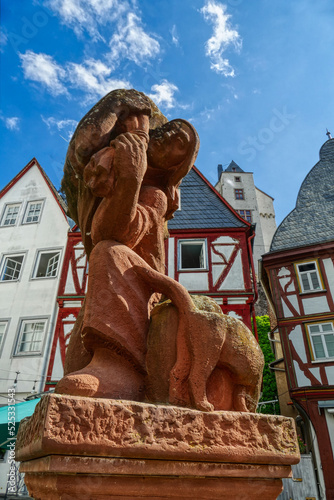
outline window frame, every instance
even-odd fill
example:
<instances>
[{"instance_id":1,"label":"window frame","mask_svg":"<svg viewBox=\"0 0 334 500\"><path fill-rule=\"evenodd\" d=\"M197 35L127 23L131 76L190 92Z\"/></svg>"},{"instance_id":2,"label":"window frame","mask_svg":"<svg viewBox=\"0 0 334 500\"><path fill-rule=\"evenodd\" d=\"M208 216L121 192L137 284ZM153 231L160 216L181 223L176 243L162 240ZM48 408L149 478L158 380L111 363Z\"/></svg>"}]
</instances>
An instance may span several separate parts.
<instances>
[{"instance_id":1,"label":"window frame","mask_svg":"<svg viewBox=\"0 0 334 500\"><path fill-rule=\"evenodd\" d=\"M236 200L245 200L244 191L244 189L234 189L235 199ZM239 194L243 195L241 196L243 197L238 197ZM238 191L238 195L237 193Z\"/></svg>"},{"instance_id":2,"label":"window frame","mask_svg":"<svg viewBox=\"0 0 334 500\"><path fill-rule=\"evenodd\" d=\"M0 318L0 325L3 324L5 324L4 332L3 333L2 338L0 338L0 356L1 356L4 345L5 339L8 331L10 320L10 318Z\"/></svg>"},{"instance_id":3,"label":"window frame","mask_svg":"<svg viewBox=\"0 0 334 500\"><path fill-rule=\"evenodd\" d=\"M12 357L39 357L43 355L48 330L49 326L49 316L43 316L37 317L24 317L19 319L17 330L16 339L14 345ZM43 321L44 325L43 336L41 340L41 347L39 351L31 351L33 350L19 352L19 349L22 343L22 339L24 331L24 325L30 323L42 323ZM39 342L35 340L31 340L30 343Z\"/></svg>"},{"instance_id":4,"label":"window frame","mask_svg":"<svg viewBox=\"0 0 334 500\"><path fill-rule=\"evenodd\" d=\"M241 177L239 176L235 176L234 179L235 182L241 182Z\"/></svg>"},{"instance_id":5,"label":"window frame","mask_svg":"<svg viewBox=\"0 0 334 500\"><path fill-rule=\"evenodd\" d=\"M187 239L183 238L178 240L178 272L183 272L194 271L199 272L204 271L208 271L208 261L207 242L206 238L191 239ZM182 250L181 250L183 245L194 245L197 244L202 244L204 260L204 267L195 268L183 268L182 265Z\"/></svg>"},{"instance_id":6,"label":"window frame","mask_svg":"<svg viewBox=\"0 0 334 500\"><path fill-rule=\"evenodd\" d=\"M246 221L250 223L252 223L253 222L252 211L248 209L238 209L237 211L242 218ZM250 216L249 214L250 220L247 219L247 215L246 212L249 212ZM245 214L245 216L242 215L241 212L244 212Z\"/></svg>"},{"instance_id":7,"label":"window frame","mask_svg":"<svg viewBox=\"0 0 334 500\"><path fill-rule=\"evenodd\" d=\"M324 282L323 280L319 262L318 259L307 259L309 260L299 261L294 263L295 275L296 275L299 291L301 293L306 294L322 292L325 290ZM302 279L302 274L309 273L313 271L300 271L299 266L307 264L312 264L310 263L315 263L315 269L320 288L312 288L309 290L305 290ZM312 283L312 279L310 282L310 278L308 278L309 284Z\"/></svg>"},{"instance_id":8,"label":"window frame","mask_svg":"<svg viewBox=\"0 0 334 500\"><path fill-rule=\"evenodd\" d=\"M4 205L4 208L1 216L0 223L0 227L14 227L18 225L18 222L20 218L21 207L22 203L20 202L9 202ZM17 206L18 208L17 217L16 215L15 223L6 225L4 223L6 219L7 214L10 207L14 207Z\"/></svg>"},{"instance_id":9,"label":"window frame","mask_svg":"<svg viewBox=\"0 0 334 500\"><path fill-rule=\"evenodd\" d=\"M33 280L37 280L54 279L58 277L61 263L62 253L62 248L53 248L49 249L43 249L37 250L35 257L30 279ZM37 276L37 273L41 258L42 255L47 254L53 254L51 253L58 254L59 256L58 263L56 273L54 276Z\"/></svg>"},{"instance_id":10,"label":"window frame","mask_svg":"<svg viewBox=\"0 0 334 500\"><path fill-rule=\"evenodd\" d=\"M306 323L304 324L311 358L312 363L318 363L330 361L330 362L334 360L334 356L328 356L328 350L326 342L323 338L327 335L334 335L334 320L327 320L329 321L324 321L320 323L318 322ZM320 336L322 344L323 349L326 355L325 357L317 358L315 354L315 349L313 341L313 336ZM331 324L332 328L332 331L324 332L320 327L318 332L311 333L310 327L317 326L321 327L326 324Z\"/></svg>"},{"instance_id":11,"label":"window frame","mask_svg":"<svg viewBox=\"0 0 334 500\"><path fill-rule=\"evenodd\" d=\"M26 253L28 252L16 252L14 253L8 253L3 255L1 260L0 271L0 283L8 283L19 282L21 279L23 269L25 261ZM13 257L20 257L18 256L23 256L21 267L18 278L17 279L9 280L3 280L2 277L4 273L5 265L7 259Z\"/></svg>"},{"instance_id":12,"label":"window frame","mask_svg":"<svg viewBox=\"0 0 334 500\"><path fill-rule=\"evenodd\" d=\"M27 202L22 219L21 224L24 225L36 224L40 223L42 215L45 202L45 199L37 199L35 200L31 200ZM38 220L29 222L26 220L28 216L30 204L31 205L35 203L35 204L40 203L41 203L41 207Z\"/></svg>"}]
</instances>

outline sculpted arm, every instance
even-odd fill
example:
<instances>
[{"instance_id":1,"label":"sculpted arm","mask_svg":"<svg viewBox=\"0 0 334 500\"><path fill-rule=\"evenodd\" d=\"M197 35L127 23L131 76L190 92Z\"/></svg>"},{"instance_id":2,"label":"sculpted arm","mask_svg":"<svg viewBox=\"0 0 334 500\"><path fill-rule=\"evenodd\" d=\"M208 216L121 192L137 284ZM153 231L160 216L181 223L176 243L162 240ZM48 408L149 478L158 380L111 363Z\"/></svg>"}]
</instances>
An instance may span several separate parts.
<instances>
[{"instance_id":1,"label":"sculpted arm","mask_svg":"<svg viewBox=\"0 0 334 500\"><path fill-rule=\"evenodd\" d=\"M113 142L111 147L113 155L113 174L114 180L113 185L101 202L94 216L92 227L92 236L94 243L101 240L111 239L125 243L137 214L137 206L143 178L147 168L146 152L147 146L147 141L142 134L128 132L117 137Z\"/></svg>"}]
</instances>

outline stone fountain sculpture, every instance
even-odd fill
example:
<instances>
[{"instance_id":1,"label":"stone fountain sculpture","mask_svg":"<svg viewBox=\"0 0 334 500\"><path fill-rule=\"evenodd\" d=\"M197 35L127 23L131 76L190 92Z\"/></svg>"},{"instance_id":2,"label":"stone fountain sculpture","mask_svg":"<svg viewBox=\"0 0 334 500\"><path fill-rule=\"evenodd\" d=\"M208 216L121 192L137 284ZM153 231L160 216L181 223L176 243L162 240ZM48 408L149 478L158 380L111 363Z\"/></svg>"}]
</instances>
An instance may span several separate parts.
<instances>
[{"instance_id":1,"label":"stone fountain sculpture","mask_svg":"<svg viewBox=\"0 0 334 500\"><path fill-rule=\"evenodd\" d=\"M251 332L239 321L222 313L220 308L211 298L190 296L184 287L164 274L164 242L167 232L167 222L178 207L178 186L194 164L199 146L198 134L190 123L181 119L168 121L148 97L134 90L116 90L101 99L80 122L69 145L64 171L63 189L67 197L70 215L80 227L89 263L88 289L82 309L72 333L66 357L65 374L56 387L56 394L44 397L30 420L21 425L18 438L17 455L22 461L28 487L35 499L156 498L258 498L260 488L263 499L276 498L281 489L281 478L290 474L290 464L298 462L295 431L291 419L254 414L259 399L264 360L262 353Z\"/></svg>"}]
</instances>

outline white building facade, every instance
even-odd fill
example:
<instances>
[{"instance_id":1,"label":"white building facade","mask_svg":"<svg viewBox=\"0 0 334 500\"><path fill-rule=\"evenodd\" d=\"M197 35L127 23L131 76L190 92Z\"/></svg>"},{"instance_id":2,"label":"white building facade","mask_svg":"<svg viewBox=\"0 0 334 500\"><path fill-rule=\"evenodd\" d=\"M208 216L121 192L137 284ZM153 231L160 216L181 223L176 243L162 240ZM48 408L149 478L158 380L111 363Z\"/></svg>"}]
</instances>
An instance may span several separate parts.
<instances>
[{"instance_id":1,"label":"white building facade","mask_svg":"<svg viewBox=\"0 0 334 500\"><path fill-rule=\"evenodd\" d=\"M258 262L263 254L269 251L272 238L276 230L276 225L273 198L256 187L254 183L253 173L249 172L244 172L233 160L224 171L222 166L218 164L218 174L219 180L215 187L225 200L247 221L255 225L255 236L253 246L253 254L255 271L258 275Z\"/></svg>"},{"instance_id":2,"label":"white building facade","mask_svg":"<svg viewBox=\"0 0 334 500\"><path fill-rule=\"evenodd\" d=\"M15 394L15 403L21 403L34 392L41 392L44 388L47 365L57 311L57 304L56 300L60 274L69 225L65 210L65 205L37 161L33 159L9 184L0 191L0 406L6 406L8 402L8 389L11 395ZM6 491L6 475L4 469L7 465L4 459L1 471L0 494ZM6 448L2 441L0 447Z\"/></svg>"}]
</instances>

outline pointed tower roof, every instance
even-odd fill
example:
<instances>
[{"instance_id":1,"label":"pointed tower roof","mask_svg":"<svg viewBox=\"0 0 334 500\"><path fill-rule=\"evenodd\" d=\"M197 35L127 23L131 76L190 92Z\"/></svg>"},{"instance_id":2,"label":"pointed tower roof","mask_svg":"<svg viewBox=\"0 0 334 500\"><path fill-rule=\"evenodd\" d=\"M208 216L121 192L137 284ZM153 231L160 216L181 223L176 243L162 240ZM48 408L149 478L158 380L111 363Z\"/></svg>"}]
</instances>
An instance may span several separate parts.
<instances>
[{"instance_id":1,"label":"pointed tower roof","mask_svg":"<svg viewBox=\"0 0 334 500\"><path fill-rule=\"evenodd\" d=\"M198 229L221 228L248 228L250 224L241 218L219 193L215 189L196 167L195 166L183 180L181 186L181 210L175 212L173 220L168 221L168 228L172 230L175 229Z\"/></svg>"},{"instance_id":2,"label":"pointed tower roof","mask_svg":"<svg viewBox=\"0 0 334 500\"><path fill-rule=\"evenodd\" d=\"M232 160L228 166L225 170L225 172L235 172L244 173L244 171Z\"/></svg>"},{"instance_id":3,"label":"pointed tower roof","mask_svg":"<svg viewBox=\"0 0 334 500\"><path fill-rule=\"evenodd\" d=\"M320 150L320 161L313 167L304 180L299 191L297 199L296 206L283 221L275 232L272 242L270 252L277 251L298 247L306 246L324 242L334 240L334 139L330 139L323 144Z\"/></svg>"}]
</instances>

